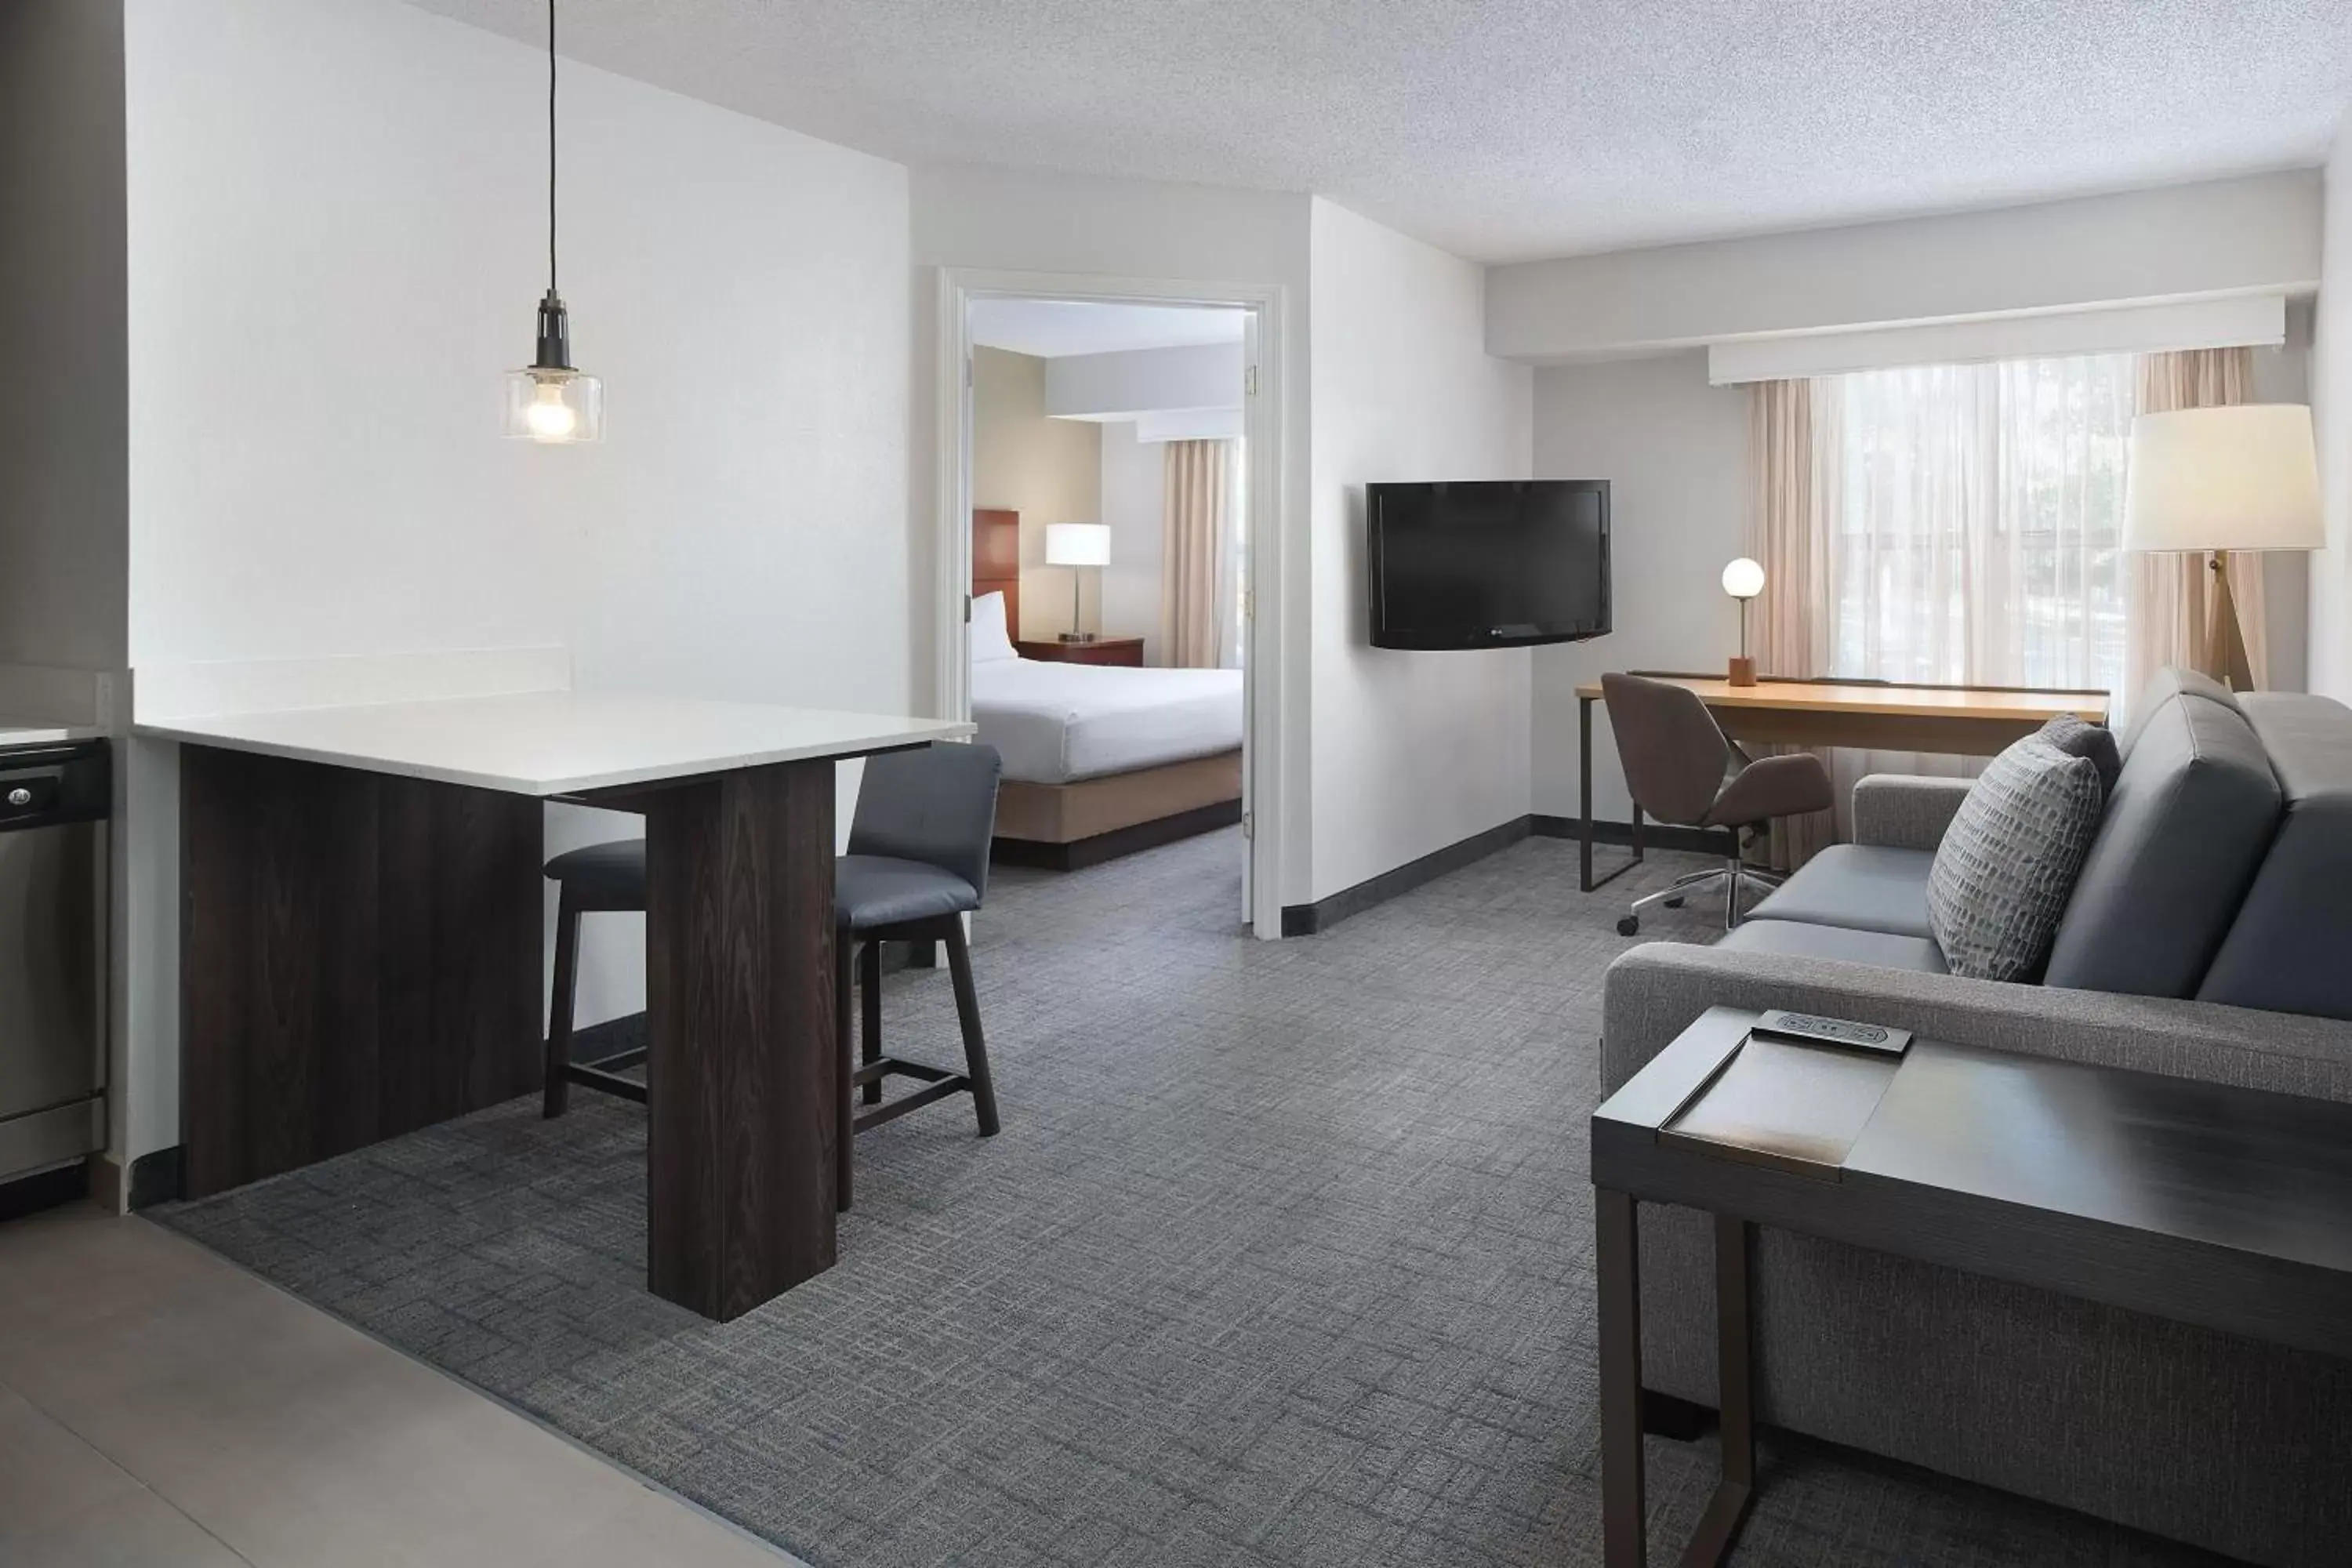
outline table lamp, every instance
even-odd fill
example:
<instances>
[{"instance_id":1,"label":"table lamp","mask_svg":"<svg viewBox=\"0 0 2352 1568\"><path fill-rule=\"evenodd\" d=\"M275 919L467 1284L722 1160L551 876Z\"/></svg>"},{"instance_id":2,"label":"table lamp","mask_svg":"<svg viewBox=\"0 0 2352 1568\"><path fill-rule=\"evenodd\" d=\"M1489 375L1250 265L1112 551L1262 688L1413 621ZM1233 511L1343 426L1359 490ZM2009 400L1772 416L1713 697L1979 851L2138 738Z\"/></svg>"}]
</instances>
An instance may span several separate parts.
<instances>
[{"instance_id":1,"label":"table lamp","mask_svg":"<svg viewBox=\"0 0 2352 1568\"><path fill-rule=\"evenodd\" d=\"M1766 576L1759 563L1749 558L1738 558L1725 567L1721 580L1723 590L1738 603L1740 614L1740 643L1738 655L1729 661L1727 683L1739 688L1757 684L1755 662L1748 653L1748 604L1762 592Z\"/></svg>"},{"instance_id":2,"label":"table lamp","mask_svg":"<svg viewBox=\"0 0 2352 1568\"><path fill-rule=\"evenodd\" d=\"M1092 566L1098 569L1108 563L1111 530L1107 524L1085 522L1052 523L1046 528L1045 560L1047 564L1072 567L1073 596L1073 618L1071 630L1062 635L1060 640L1066 643L1092 643L1097 636L1079 630L1081 579L1077 568Z\"/></svg>"},{"instance_id":3,"label":"table lamp","mask_svg":"<svg viewBox=\"0 0 2352 1568\"><path fill-rule=\"evenodd\" d=\"M2326 544L2310 409L2300 405L2242 405L2143 414L2132 421L2122 542L2126 552L2208 553L2213 582L2204 665L2206 672L2241 691L2253 685L2245 643L2224 567L2224 552L2320 549Z\"/></svg>"}]
</instances>

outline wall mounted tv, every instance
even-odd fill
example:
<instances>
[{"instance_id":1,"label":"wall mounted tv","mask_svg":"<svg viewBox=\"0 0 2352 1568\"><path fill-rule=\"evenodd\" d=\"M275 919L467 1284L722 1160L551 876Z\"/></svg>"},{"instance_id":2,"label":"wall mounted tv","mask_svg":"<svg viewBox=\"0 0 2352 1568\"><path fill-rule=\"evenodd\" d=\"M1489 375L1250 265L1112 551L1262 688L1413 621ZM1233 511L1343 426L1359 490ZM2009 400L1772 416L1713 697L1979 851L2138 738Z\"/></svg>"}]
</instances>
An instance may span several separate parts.
<instances>
[{"instance_id":1,"label":"wall mounted tv","mask_svg":"<svg viewBox=\"0 0 2352 1568\"><path fill-rule=\"evenodd\" d=\"M1605 479L1372 484L1367 487L1368 552L1370 575L1371 641L1375 647L1403 649L1505 647L1589 639L1611 632L1610 483Z\"/></svg>"}]
</instances>

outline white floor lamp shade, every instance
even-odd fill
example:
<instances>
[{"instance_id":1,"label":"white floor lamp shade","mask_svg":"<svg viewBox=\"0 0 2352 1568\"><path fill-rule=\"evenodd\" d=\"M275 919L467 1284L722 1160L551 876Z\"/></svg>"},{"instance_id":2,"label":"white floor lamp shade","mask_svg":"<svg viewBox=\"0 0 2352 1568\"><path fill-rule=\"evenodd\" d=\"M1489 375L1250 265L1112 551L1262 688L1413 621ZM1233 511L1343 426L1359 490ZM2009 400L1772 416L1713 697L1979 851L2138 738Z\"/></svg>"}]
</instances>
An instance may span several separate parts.
<instances>
[{"instance_id":1,"label":"white floor lamp shade","mask_svg":"<svg viewBox=\"0 0 2352 1568\"><path fill-rule=\"evenodd\" d=\"M2244 405L2142 414L2134 419L2130 437L2123 535L2124 549L2136 552L2210 553L2214 575L2213 612L2208 672L2241 689L2252 684L2243 641L2221 556L2231 551L2315 551L2326 544L2311 411L2300 405Z\"/></svg>"},{"instance_id":2,"label":"white floor lamp shade","mask_svg":"<svg viewBox=\"0 0 2352 1568\"><path fill-rule=\"evenodd\" d=\"M1046 564L1072 567L1073 615L1071 630L1066 640L1087 640L1080 629L1080 580L1078 567L1102 567L1109 562L1111 528L1102 523L1071 522L1048 524L1046 531L1045 557Z\"/></svg>"}]
</instances>

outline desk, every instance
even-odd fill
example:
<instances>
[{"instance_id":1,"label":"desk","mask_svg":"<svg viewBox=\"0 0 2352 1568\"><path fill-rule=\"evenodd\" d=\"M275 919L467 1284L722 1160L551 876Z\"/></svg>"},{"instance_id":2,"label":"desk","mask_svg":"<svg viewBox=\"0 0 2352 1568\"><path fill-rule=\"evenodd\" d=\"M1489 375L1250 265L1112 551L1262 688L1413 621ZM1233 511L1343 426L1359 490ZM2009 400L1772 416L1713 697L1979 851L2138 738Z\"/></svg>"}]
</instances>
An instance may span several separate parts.
<instances>
[{"instance_id":1,"label":"desk","mask_svg":"<svg viewBox=\"0 0 2352 1568\"><path fill-rule=\"evenodd\" d=\"M720 1321L740 1315L835 1262L834 763L971 734L969 723L705 701L550 692L141 722L136 732L180 742L184 1142L190 1195L218 1192L533 1091L542 1050L543 802L555 798L644 814L647 838L648 1285L656 1293Z\"/></svg>"},{"instance_id":2,"label":"desk","mask_svg":"<svg viewBox=\"0 0 2352 1568\"><path fill-rule=\"evenodd\" d=\"M1732 686L1723 677L1634 671L1696 691L1733 742L1990 756L2063 712L2105 723L2110 700L2105 691L1904 685L1856 680L1801 680L1767 676L1755 686ZM1591 892L1643 859L1643 814L1638 805L1632 809L1632 859L1596 881L1592 874L1591 707L1604 696L1598 682L1578 688L1581 791L1581 887Z\"/></svg>"}]
</instances>

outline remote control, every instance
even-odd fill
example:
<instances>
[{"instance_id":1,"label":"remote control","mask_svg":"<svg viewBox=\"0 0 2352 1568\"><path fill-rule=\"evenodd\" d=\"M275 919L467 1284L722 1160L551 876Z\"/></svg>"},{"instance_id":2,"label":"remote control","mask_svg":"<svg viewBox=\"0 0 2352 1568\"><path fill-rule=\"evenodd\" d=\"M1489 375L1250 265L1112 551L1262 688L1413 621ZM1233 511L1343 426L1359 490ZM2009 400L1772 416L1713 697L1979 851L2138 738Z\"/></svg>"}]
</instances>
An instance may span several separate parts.
<instances>
[{"instance_id":1,"label":"remote control","mask_svg":"<svg viewBox=\"0 0 2352 1568\"><path fill-rule=\"evenodd\" d=\"M1754 1034L1900 1056L1911 1040L1911 1031L1777 1009L1762 1013L1751 1028Z\"/></svg>"}]
</instances>

